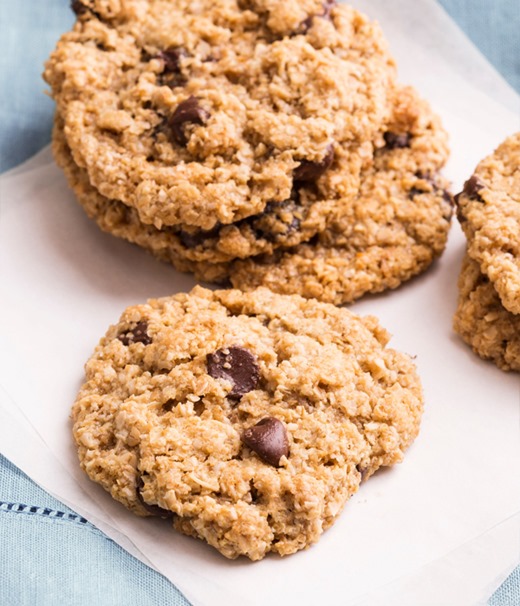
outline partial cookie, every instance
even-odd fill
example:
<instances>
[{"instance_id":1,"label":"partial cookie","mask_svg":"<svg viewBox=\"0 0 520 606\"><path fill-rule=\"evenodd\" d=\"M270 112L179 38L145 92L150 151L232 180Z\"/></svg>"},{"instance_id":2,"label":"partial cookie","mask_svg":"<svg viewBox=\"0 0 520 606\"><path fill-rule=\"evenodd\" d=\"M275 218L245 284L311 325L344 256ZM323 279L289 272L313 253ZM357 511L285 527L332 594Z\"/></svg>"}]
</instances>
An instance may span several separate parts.
<instances>
[{"instance_id":1,"label":"partial cookie","mask_svg":"<svg viewBox=\"0 0 520 606\"><path fill-rule=\"evenodd\" d=\"M360 483L381 467L401 462L404 451L417 436L423 406L420 382L411 358L386 347L390 336L373 317L361 318L344 309L295 296L280 296L262 288L248 294L235 290L214 292L197 287L189 294L180 294L128 308L100 342L86 366L86 380L73 407L74 431L81 464L89 476L135 513L171 518L175 529L204 540L231 559L243 554L255 561L272 551L284 556L310 546L331 525Z\"/></svg>"},{"instance_id":2,"label":"partial cookie","mask_svg":"<svg viewBox=\"0 0 520 606\"><path fill-rule=\"evenodd\" d=\"M78 200L90 217L95 219L102 229L155 251L161 248L168 248L167 257L175 259L185 267L209 263L216 264L260 254L272 254L277 248L293 246L309 240L317 233L325 229L327 216L318 197L317 189L302 181L293 191L292 198L282 203L270 203L263 212L230 225L218 225L210 231L198 230L180 226L165 226L159 231L155 226L142 223L136 210L118 201L106 199L90 184L87 171L75 163L63 131L63 121L57 113L53 133L53 151L57 164L63 169ZM341 173L344 162L344 153L341 149L332 161L333 165L327 178L333 178ZM370 145L366 155L370 157ZM361 154L357 160L361 164Z\"/></svg>"},{"instance_id":3,"label":"partial cookie","mask_svg":"<svg viewBox=\"0 0 520 606\"><path fill-rule=\"evenodd\" d=\"M376 152L373 164L362 173L360 193L356 199L339 207L335 219L326 230L309 242L287 251L277 251L274 255L254 258L234 263L230 278L234 288L249 289L262 285L281 293L294 293L338 304L350 302L367 293L374 293L393 288L425 270L444 250L452 216L452 201L447 182L438 174L448 155L446 134L438 119L412 89L401 89L395 108L393 120L385 136L386 146Z\"/></svg>"},{"instance_id":4,"label":"partial cookie","mask_svg":"<svg viewBox=\"0 0 520 606\"><path fill-rule=\"evenodd\" d=\"M87 170L89 180L102 195L136 208L142 222L160 228L169 225L195 226L206 231L260 213L270 204L283 204L293 198L295 188L314 191L321 215L330 211L342 196L353 196L357 190L363 143L370 142L387 116L395 69L379 27L351 8L319 0L175 0L78 0L72 4L78 16L74 30L64 35L49 60L44 74L65 124L65 135L77 165ZM342 162L339 172L328 173L336 157Z\"/></svg>"},{"instance_id":5,"label":"partial cookie","mask_svg":"<svg viewBox=\"0 0 520 606\"><path fill-rule=\"evenodd\" d=\"M465 184L463 192L457 196L458 212L459 220L468 240L468 254L479 263L482 272L488 276L499 295L502 303L506 309L515 314L520 314L520 132L509 138L491 155L482 161L476 169L474 174Z\"/></svg>"},{"instance_id":6,"label":"partial cookie","mask_svg":"<svg viewBox=\"0 0 520 606\"><path fill-rule=\"evenodd\" d=\"M459 299L458 306L454 319L454 329L473 349L483 359L492 360L500 369L508 371L512 370L520 371L520 315L515 315L505 309L493 285L481 271L478 263L466 255L463 264L459 281Z\"/></svg>"}]
</instances>

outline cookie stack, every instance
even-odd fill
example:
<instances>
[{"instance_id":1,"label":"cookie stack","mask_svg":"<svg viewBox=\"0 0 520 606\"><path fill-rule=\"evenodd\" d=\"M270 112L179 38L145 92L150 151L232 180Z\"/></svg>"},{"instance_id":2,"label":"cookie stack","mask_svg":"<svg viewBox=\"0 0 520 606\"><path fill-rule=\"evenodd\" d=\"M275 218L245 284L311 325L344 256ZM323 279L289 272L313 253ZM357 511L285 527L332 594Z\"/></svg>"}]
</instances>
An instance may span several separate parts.
<instances>
[{"instance_id":1,"label":"cookie stack","mask_svg":"<svg viewBox=\"0 0 520 606\"><path fill-rule=\"evenodd\" d=\"M493 360L500 369L520 371L520 132L509 138L477 166L474 174L465 184L462 192L456 197L458 218L468 241L467 249L459 281L460 296L453 327L480 357Z\"/></svg>"},{"instance_id":2,"label":"cookie stack","mask_svg":"<svg viewBox=\"0 0 520 606\"><path fill-rule=\"evenodd\" d=\"M451 197L439 172L448 157L446 135L436 116L414 90L396 84L395 67L379 27L350 7L327 0L205 0L195 3L185 0L77 0L71 4L78 18L72 31L63 36L47 64L44 75L57 105L53 150L81 204L102 229L144 247L158 257L209 282L227 283L244 290L264 285L279 293L296 293L334 303L347 303L367 293L392 288L422 271L443 251L451 218Z\"/></svg>"}]
</instances>

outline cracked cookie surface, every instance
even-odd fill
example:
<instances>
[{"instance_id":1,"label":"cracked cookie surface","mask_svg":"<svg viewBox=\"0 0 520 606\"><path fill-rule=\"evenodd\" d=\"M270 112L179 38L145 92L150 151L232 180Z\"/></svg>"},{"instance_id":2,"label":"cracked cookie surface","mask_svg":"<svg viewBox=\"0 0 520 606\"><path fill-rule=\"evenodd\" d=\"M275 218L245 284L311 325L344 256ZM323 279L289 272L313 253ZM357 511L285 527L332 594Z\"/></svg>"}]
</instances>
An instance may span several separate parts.
<instances>
[{"instance_id":1,"label":"cracked cookie surface","mask_svg":"<svg viewBox=\"0 0 520 606\"><path fill-rule=\"evenodd\" d=\"M268 204L281 204L291 199L295 183L303 177L315 184L324 214L342 196L352 196L357 189L359 174L358 147L371 140L388 114L388 94L392 87L395 69L379 27L350 7L319 0L202 0L195 3L182 0L83 0L73 3L78 17L73 30L63 36L49 59L44 74L65 124L64 132L77 165L87 170L90 182L107 198L118 200L136 209L142 222L160 228L166 225L183 225L211 231L217 224L229 224L262 212ZM331 147L353 160L343 166L341 178L329 179L318 167L326 167Z\"/></svg>"},{"instance_id":2,"label":"cracked cookie surface","mask_svg":"<svg viewBox=\"0 0 520 606\"><path fill-rule=\"evenodd\" d=\"M468 240L468 254L478 262L483 273L488 276L499 296L504 307L514 314L520 314L520 132L505 140L495 151L478 165L472 177L465 183L464 190L457 196L458 218Z\"/></svg>"},{"instance_id":3,"label":"cracked cookie surface","mask_svg":"<svg viewBox=\"0 0 520 606\"><path fill-rule=\"evenodd\" d=\"M248 294L235 290L210 291L197 286L191 293L155 300L128 308L103 337L86 366L86 380L73 407L74 433L82 466L89 476L135 513L170 518L176 530L203 539L231 559L243 554L256 561L272 551L284 556L312 545L331 524L360 483L382 466L397 464L418 433L422 409L422 389L411 358L388 347L389 335L372 316L361 318L344 309L295 296L278 295L262 288Z\"/></svg>"},{"instance_id":4,"label":"cracked cookie surface","mask_svg":"<svg viewBox=\"0 0 520 606\"><path fill-rule=\"evenodd\" d=\"M507 371L513 370L520 372L520 316L509 312L502 304L499 296L490 280L481 270L479 264L466 254L459 279L459 298L457 310L454 319L454 329L475 352L484 359L491 360L500 368Z\"/></svg>"}]
</instances>

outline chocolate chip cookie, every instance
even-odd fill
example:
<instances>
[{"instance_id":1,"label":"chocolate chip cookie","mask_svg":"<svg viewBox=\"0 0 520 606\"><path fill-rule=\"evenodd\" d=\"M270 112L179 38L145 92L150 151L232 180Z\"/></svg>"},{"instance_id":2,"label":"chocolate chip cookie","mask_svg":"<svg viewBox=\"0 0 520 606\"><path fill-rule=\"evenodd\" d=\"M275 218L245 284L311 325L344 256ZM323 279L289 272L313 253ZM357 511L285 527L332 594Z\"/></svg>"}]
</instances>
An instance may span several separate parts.
<instances>
[{"instance_id":1,"label":"chocolate chip cookie","mask_svg":"<svg viewBox=\"0 0 520 606\"><path fill-rule=\"evenodd\" d=\"M473 176L465 183L463 191L457 196L458 216L468 241L468 255L477 261L483 273L489 278L498 294L503 306L509 311L515 314L520 314L520 132L507 139L497 150L478 165Z\"/></svg>"},{"instance_id":2,"label":"chocolate chip cookie","mask_svg":"<svg viewBox=\"0 0 520 606\"><path fill-rule=\"evenodd\" d=\"M137 209L141 222L158 227L181 225L209 231L261 213L270 205L286 205L302 187L314 190L325 214L343 195L353 195L358 186L360 146L372 139L386 117L395 69L379 27L351 8L326 0L201 0L195 3L187 0L77 0L72 4L78 18L72 31L63 36L48 61L44 75L65 124L64 132L76 164L87 171L89 180L105 198L117 200ZM341 149L346 160L338 184L326 178L326 172Z\"/></svg>"},{"instance_id":3,"label":"chocolate chip cookie","mask_svg":"<svg viewBox=\"0 0 520 606\"><path fill-rule=\"evenodd\" d=\"M437 118L426 103L410 88L399 89L395 103L393 117L374 156L374 160L362 173L360 190L357 198L340 206L334 219L325 230L309 242L288 250L280 250L271 256L257 257L234 263L230 278L234 288L249 289L262 285L281 293L294 293L338 304L350 302L367 293L374 293L399 286L403 282L425 270L445 247L452 214L452 201L447 182L439 173L448 155L446 134Z\"/></svg>"},{"instance_id":4,"label":"chocolate chip cookie","mask_svg":"<svg viewBox=\"0 0 520 606\"><path fill-rule=\"evenodd\" d=\"M402 461L404 451L417 436L423 406L420 382L411 358L387 347L389 336L373 317L361 318L344 309L295 296L278 295L262 288L248 294L235 290L210 291L197 286L194 291L129 307L103 337L86 366L86 380L73 407L74 433L81 463L88 475L138 515L169 518L175 529L206 541L230 559L243 555L257 561L271 551L285 556L312 545L331 524L360 484L381 467Z\"/></svg>"},{"instance_id":5,"label":"chocolate chip cookie","mask_svg":"<svg viewBox=\"0 0 520 606\"><path fill-rule=\"evenodd\" d=\"M482 273L479 263L466 254L459 279L459 299L458 306L454 319L454 329L473 349L481 358L491 360L500 368L507 371L520 371L520 315L514 314L505 309L493 284L486 275Z\"/></svg>"}]
</instances>

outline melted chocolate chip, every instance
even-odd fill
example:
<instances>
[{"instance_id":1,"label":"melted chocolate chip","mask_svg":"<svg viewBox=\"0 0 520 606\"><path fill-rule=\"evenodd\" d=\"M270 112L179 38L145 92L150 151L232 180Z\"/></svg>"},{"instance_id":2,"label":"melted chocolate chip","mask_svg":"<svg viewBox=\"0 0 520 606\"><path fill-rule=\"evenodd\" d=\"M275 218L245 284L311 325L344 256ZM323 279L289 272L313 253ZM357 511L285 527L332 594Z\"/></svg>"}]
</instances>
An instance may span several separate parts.
<instances>
[{"instance_id":1,"label":"melted chocolate chip","mask_svg":"<svg viewBox=\"0 0 520 606\"><path fill-rule=\"evenodd\" d=\"M397 134L389 131L383 134L386 145L386 148L390 150L397 149L409 148L412 136L408 133L404 134Z\"/></svg>"},{"instance_id":2,"label":"melted chocolate chip","mask_svg":"<svg viewBox=\"0 0 520 606\"><path fill-rule=\"evenodd\" d=\"M150 344L152 341L151 337L147 334L148 324L146 321L139 321L134 328L118 335L118 339L126 346L137 342L142 343L146 345Z\"/></svg>"},{"instance_id":3,"label":"melted chocolate chip","mask_svg":"<svg viewBox=\"0 0 520 606\"><path fill-rule=\"evenodd\" d=\"M293 180L296 182L311 182L315 181L325 173L329 169L333 162L335 153L332 144L327 147L327 153L321 161L317 162L302 160L299 166L293 171Z\"/></svg>"},{"instance_id":4,"label":"melted chocolate chip","mask_svg":"<svg viewBox=\"0 0 520 606\"><path fill-rule=\"evenodd\" d=\"M287 434L284 424L276 418L270 417L266 417L253 426L245 430L242 434L241 438L244 444L252 450L263 460L267 463L273 466L278 467L282 456L288 456L289 452L289 446Z\"/></svg>"},{"instance_id":5,"label":"melted chocolate chip","mask_svg":"<svg viewBox=\"0 0 520 606\"><path fill-rule=\"evenodd\" d=\"M149 504L145 502L143 497L141 491L144 486L144 482L142 478L139 478L136 492L138 500L141 504L151 515L165 519L172 518L176 515L172 511L164 509L157 505L153 504Z\"/></svg>"},{"instance_id":6,"label":"melted chocolate chip","mask_svg":"<svg viewBox=\"0 0 520 606\"><path fill-rule=\"evenodd\" d=\"M240 346L230 346L232 347L219 349L215 352L207 355L207 366L208 374L215 379L222 378L231 382L233 386L227 397L239 400L242 396L256 388L260 379L260 371L255 357L252 353Z\"/></svg>"},{"instance_id":7,"label":"melted chocolate chip","mask_svg":"<svg viewBox=\"0 0 520 606\"><path fill-rule=\"evenodd\" d=\"M190 96L189 98L179 104L172 115L169 119L169 125L172 131L173 136L177 143L185 146L188 140L185 133L185 127L189 124L196 124L203 125L209 119L210 115L205 109L200 106L198 99L194 96Z\"/></svg>"}]
</instances>

